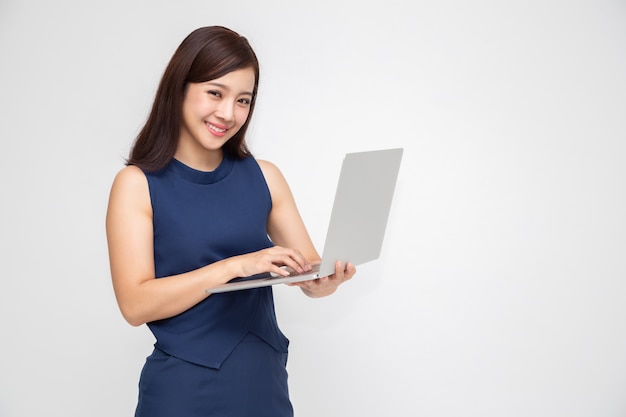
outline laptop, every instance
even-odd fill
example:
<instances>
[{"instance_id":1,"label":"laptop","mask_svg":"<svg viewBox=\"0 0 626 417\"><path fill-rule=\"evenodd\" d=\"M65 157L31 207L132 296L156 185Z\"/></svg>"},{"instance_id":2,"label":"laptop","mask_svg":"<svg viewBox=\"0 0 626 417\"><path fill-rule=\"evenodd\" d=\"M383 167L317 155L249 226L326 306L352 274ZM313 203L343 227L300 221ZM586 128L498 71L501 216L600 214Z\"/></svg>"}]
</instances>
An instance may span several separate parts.
<instances>
[{"instance_id":1,"label":"laptop","mask_svg":"<svg viewBox=\"0 0 626 417\"><path fill-rule=\"evenodd\" d=\"M362 152L347 153L343 160L324 246L321 263L313 266L313 270L298 274L291 270L292 274L286 277L268 273L245 278L238 278L220 286L207 289L206 293L216 293L248 289L284 283L289 283L315 279L331 275L335 272L335 261L349 262L356 266L377 259L380 254L403 152L403 148L397 148Z\"/></svg>"}]
</instances>

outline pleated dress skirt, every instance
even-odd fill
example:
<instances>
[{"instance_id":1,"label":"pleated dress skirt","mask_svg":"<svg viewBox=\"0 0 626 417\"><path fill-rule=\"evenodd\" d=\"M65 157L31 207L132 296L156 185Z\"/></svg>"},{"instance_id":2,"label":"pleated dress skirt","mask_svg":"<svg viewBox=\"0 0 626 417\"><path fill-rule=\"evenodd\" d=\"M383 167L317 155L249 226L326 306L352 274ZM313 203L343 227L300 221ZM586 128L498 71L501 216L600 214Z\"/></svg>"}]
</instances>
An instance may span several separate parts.
<instances>
[{"instance_id":1,"label":"pleated dress skirt","mask_svg":"<svg viewBox=\"0 0 626 417\"><path fill-rule=\"evenodd\" d=\"M225 361L219 369L215 369L193 364L169 355L156 348L147 359L141 374L139 385L139 396L135 417L293 417L293 411L288 392L286 367L287 353L278 351L264 341L250 332Z\"/></svg>"}]
</instances>

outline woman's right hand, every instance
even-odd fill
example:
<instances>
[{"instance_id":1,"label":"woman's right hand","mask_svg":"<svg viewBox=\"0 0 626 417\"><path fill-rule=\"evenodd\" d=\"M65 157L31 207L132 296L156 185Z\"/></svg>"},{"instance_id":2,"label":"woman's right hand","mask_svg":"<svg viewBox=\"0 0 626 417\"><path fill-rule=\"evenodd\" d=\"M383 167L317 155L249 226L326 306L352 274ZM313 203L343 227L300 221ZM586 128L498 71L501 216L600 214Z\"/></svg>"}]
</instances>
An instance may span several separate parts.
<instances>
[{"instance_id":1,"label":"woman's right hand","mask_svg":"<svg viewBox=\"0 0 626 417\"><path fill-rule=\"evenodd\" d=\"M313 268L306 258L297 250L278 246L274 246L266 249L230 258L231 262L236 262L236 269L238 277L246 277L267 272L283 276L290 276L289 270L282 267L287 267L299 273L310 271Z\"/></svg>"}]
</instances>

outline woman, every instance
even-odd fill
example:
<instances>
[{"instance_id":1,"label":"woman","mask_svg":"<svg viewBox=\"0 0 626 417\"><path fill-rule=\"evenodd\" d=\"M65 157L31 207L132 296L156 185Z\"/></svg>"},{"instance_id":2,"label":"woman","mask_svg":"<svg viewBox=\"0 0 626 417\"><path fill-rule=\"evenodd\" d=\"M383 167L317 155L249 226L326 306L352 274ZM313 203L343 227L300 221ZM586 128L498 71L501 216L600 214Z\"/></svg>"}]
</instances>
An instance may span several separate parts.
<instances>
[{"instance_id":1,"label":"woman","mask_svg":"<svg viewBox=\"0 0 626 417\"><path fill-rule=\"evenodd\" d=\"M293 415L288 393L286 366L288 340L277 327L271 287L209 295L204 291L235 278L270 272L288 276L283 266L288 266L299 272L307 271L319 258L301 218L287 183L279 170L271 163L254 159L246 145L245 136L254 108L259 78L259 63L246 39L225 27L205 27L193 31L179 46L168 65L159 86L151 112L132 149L126 166L116 176L111 189L106 225L113 285L121 313L132 326L147 324L156 338L154 351L147 359L141 374L136 416L229 416L280 417ZM356 272L354 266L337 263L335 275L295 284L308 296L319 297L331 294Z\"/></svg>"}]
</instances>

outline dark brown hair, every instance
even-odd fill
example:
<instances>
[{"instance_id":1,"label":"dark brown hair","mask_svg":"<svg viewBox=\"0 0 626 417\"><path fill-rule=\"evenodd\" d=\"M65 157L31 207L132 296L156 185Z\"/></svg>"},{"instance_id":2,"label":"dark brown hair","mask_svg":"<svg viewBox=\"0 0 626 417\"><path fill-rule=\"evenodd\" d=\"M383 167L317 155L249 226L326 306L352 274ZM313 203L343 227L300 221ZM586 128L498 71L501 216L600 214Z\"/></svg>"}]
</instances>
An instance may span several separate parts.
<instances>
[{"instance_id":1,"label":"dark brown hair","mask_svg":"<svg viewBox=\"0 0 626 417\"><path fill-rule=\"evenodd\" d=\"M136 165L145 171L155 171L164 167L173 157L177 147L182 121L182 108L187 84L205 82L219 78L235 70L252 68L255 75L253 97L248 118L240 129L223 147L224 154L236 158L244 158L251 155L244 138L254 109L259 79L259 65L256 55L246 39L230 29L219 26L197 28L185 38L173 55L161 79L149 117L136 139L127 161L127 165Z\"/></svg>"}]
</instances>

